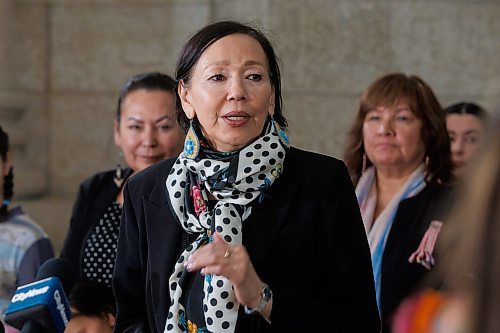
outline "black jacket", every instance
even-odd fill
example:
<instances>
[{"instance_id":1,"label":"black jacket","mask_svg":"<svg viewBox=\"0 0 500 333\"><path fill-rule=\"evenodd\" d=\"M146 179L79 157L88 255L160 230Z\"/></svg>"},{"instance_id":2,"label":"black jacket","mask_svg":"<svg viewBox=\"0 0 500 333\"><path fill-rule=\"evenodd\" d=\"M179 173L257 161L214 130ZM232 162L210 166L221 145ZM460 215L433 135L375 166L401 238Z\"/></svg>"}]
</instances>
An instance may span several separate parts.
<instances>
[{"instance_id":1,"label":"black jacket","mask_svg":"<svg viewBox=\"0 0 500 333\"><path fill-rule=\"evenodd\" d=\"M70 262L74 267L76 273L79 278L83 276L82 271L83 249L85 241L93 228L97 224L107 208L115 201L120 189L114 182L115 170L110 170L93 175L80 184L76 200L73 206L71 217L70 224L60 256ZM125 169L123 173L124 179L128 178L133 171L130 169Z\"/></svg>"},{"instance_id":2,"label":"black jacket","mask_svg":"<svg viewBox=\"0 0 500 333\"><path fill-rule=\"evenodd\" d=\"M283 175L273 184L270 196L261 204L253 208L251 216L243 223L243 243L260 278L270 286L274 293L270 327L259 315L246 315L240 310L236 332L307 332L319 330L344 333L378 333L380 324L376 305L369 249L352 184L344 164L336 159L292 148L285 158ZM165 182L174 160L170 159L154 165L132 177L126 186L123 216L113 283L118 309L115 332L163 332L170 302L168 281L181 250L184 232L174 218L168 204Z\"/></svg>"},{"instance_id":3,"label":"black jacket","mask_svg":"<svg viewBox=\"0 0 500 333\"><path fill-rule=\"evenodd\" d=\"M433 220L444 221L452 202L452 193L451 188L432 183L427 185L425 189L415 196L401 201L399 205L390 231L387 240L382 260L381 285L381 296L380 301L383 333L391 332L390 326L393 319L394 312L403 299L411 294L421 287L429 271L417 262L409 263L408 260L412 253L417 250L422 239L430 224Z\"/></svg>"}]
</instances>

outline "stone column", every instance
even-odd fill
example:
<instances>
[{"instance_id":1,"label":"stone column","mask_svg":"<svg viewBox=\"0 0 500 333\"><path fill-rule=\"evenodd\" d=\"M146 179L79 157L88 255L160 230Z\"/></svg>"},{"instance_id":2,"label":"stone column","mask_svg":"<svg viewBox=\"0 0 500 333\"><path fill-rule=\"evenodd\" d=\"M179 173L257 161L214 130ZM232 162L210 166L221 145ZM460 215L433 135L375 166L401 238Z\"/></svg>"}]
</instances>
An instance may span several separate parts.
<instances>
[{"instance_id":1,"label":"stone column","mask_svg":"<svg viewBox=\"0 0 500 333\"><path fill-rule=\"evenodd\" d=\"M15 199L42 196L48 192L48 145L47 79L47 5L46 1L27 1L1 0L0 5L0 124L9 135L14 159L14 193Z\"/></svg>"},{"instance_id":2,"label":"stone column","mask_svg":"<svg viewBox=\"0 0 500 333\"><path fill-rule=\"evenodd\" d=\"M11 4L12 0L5 0L0 2L0 90L6 89L8 85L10 74L8 63L8 51L10 43L9 41L10 37L11 20L12 12L12 8Z\"/></svg>"}]
</instances>

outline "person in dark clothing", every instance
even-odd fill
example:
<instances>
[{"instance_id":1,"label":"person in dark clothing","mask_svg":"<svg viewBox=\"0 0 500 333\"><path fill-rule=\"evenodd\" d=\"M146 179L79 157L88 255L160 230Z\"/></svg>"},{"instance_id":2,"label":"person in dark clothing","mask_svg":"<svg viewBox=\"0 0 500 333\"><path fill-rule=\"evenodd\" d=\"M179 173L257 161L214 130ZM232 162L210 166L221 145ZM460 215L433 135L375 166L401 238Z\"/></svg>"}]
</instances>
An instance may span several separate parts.
<instances>
[{"instance_id":1,"label":"person in dark clothing","mask_svg":"<svg viewBox=\"0 0 500 333\"><path fill-rule=\"evenodd\" d=\"M114 137L116 146L120 149L127 164L127 169L118 165L116 169L95 174L81 184L73 208L69 229L60 255L74 266L79 280L90 281L103 285L110 289L115 259L123 204L123 189L125 181L133 174L163 159L175 156L181 151L184 134L175 119L175 81L167 75L156 72L149 72L134 76L127 81L120 92L114 126Z\"/></svg>"},{"instance_id":2,"label":"person in dark clothing","mask_svg":"<svg viewBox=\"0 0 500 333\"><path fill-rule=\"evenodd\" d=\"M442 224L451 203L451 187L447 185L453 180L449 140L446 129L445 115L436 97L428 85L418 77L397 73L384 76L373 82L363 94L357 116L350 131L344 159L356 186L356 193L371 251L378 307L382 318L382 332L389 332L394 311L403 298L412 293L435 263L434 250Z\"/></svg>"},{"instance_id":3,"label":"person in dark clothing","mask_svg":"<svg viewBox=\"0 0 500 333\"><path fill-rule=\"evenodd\" d=\"M117 301L117 332L307 332L326 326L328 331L377 333L380 327L375 298L369 251L352 185L345 165L337 159L290 147L286 130L287 123L282 113L280 74L276 56L270 43L262 33L252 27L231 21L222 21L204 27L185 44L177 63L176 79L178 83L177 109L179 122L187 131L184 149L178 158L165 161L141 172L126 185L123 221L113 283Z\"/></svg>"}]
</instances>

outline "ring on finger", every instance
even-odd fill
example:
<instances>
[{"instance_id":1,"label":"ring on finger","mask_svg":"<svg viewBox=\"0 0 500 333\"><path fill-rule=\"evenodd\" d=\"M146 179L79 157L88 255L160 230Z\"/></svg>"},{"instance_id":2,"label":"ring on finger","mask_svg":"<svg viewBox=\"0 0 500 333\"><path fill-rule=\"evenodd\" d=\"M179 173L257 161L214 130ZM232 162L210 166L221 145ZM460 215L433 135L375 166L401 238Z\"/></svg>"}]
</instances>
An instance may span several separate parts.
<instances>
[{"instance_id":1,"label":"ring on finger","mask_svg":"<svg viewBox=\"0 0 500 333\"><path fill-rule=\"evenodd\" d=\"M231 253L230 254L230 250L228 246L223 256L225 257L223 258L227 258L230 257Z\"/></svg>"}]
</instances>

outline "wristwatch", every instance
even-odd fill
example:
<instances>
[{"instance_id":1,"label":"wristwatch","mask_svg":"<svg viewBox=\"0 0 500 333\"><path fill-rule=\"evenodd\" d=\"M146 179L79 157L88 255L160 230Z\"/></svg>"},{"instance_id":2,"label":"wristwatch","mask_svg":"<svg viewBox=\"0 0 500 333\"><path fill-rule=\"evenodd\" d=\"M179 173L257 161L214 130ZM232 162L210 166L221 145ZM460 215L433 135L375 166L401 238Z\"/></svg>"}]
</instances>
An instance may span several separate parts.
<instances>
[{"instance_id":1,"label":"wristwatch","mask_svg":"<svg viewBox=\"0 0 500 333\"><path fill-rule=\"evenodd\" d=\"M268 302L269 302L273 295L272 291L266 283L263 283L263 285L261 291L261 300L257 307L253 308L249 308L246 306L244 306L244 310L246 314L250 315L256 312L261 313L261 312L266 306Z\"/></svg>"}]
</instances>

